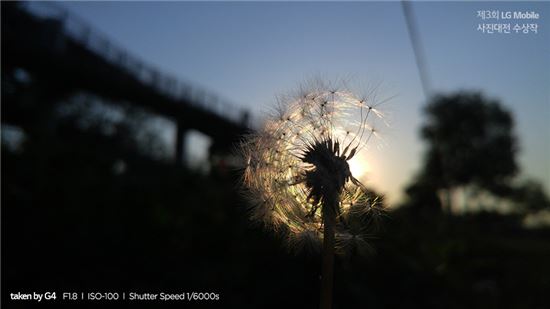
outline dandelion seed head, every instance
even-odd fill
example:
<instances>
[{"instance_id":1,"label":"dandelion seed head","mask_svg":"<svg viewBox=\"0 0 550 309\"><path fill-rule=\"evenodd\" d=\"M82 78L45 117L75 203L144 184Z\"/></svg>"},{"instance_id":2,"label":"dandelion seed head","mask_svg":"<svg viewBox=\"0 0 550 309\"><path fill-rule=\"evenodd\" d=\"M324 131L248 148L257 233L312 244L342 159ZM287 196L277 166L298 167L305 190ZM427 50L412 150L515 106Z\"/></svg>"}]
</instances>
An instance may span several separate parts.
<instances>
[{"instance_id":1,"label":"dandelion seed head","mask_svg":"<svg viewBox=\"0 0 550 309\"><path fill-rule=\"evenodd\" d=\"M366 242L357 230L349 229L350 216L361 216L375 213L373 198L366 189L352 174L349 167L349 161L367 146L370 140L376 138L378 132L373 125L384 116L370 98L359 98L347 90L318 84L314 87L300 89L297 95L278 98L278 108L266 122L260 131L251 135L242 143L241 148L245 161L245 167L243 179L250 201L252 218L276 230L284 229L288 232L290 244L299 247L319 244L323 236L322 212L320 205L328 191L339 196L337 213L339 218L335 238L342 248Z\"/></svg>"}]
</instances>

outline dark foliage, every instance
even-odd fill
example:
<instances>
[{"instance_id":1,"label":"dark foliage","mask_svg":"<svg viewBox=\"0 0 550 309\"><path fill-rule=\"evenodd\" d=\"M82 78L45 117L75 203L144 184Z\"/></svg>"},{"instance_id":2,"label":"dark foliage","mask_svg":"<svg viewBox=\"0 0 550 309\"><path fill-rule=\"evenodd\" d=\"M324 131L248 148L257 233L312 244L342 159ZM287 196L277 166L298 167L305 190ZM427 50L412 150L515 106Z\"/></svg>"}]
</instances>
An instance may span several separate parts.
<instances>
[{"instance_id":1,"label":"dark foliage","mask_svg":"<svg viewBox=\"0 0 550 309\"><path fill-rule=\"evenodd\" d=\"M427 177L436 179L439 187L448 188L468 184L474 184L498 194L498 188L508 185L508 181L518 170L515 155L517 151L517 143L513 130L513 120L510 112L500 105L498 101L487 99L480 93L461 92L455 94L435 97L425 110L428 117L426 125L422 129L422 136L428 144L428 148L424 172Z\"/></svg>"}]
</instances>

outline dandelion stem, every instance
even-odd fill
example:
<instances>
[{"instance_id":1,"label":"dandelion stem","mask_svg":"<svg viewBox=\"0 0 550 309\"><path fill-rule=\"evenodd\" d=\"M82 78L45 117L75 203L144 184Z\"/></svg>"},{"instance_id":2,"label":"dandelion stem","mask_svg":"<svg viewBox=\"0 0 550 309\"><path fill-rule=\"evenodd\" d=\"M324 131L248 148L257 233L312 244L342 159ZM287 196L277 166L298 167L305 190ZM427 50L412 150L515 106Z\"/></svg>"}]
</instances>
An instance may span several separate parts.
<instances>
[{"instance_id":1,"label":"dandelion stem","mask_svg":"<svg viewBox=\"0 0 550 309\"><path fill-rule=\"evenodd\" d=\"M323 249L323 254L321 286L321 292L320 309L330 309L332 306L333 278L334 258L335 236L335 232L334 230L336 218L336 210L338 206L338 200L336 196L328 197L323 203L323 220L324 226Z\"/></svg>"}]
</instances>

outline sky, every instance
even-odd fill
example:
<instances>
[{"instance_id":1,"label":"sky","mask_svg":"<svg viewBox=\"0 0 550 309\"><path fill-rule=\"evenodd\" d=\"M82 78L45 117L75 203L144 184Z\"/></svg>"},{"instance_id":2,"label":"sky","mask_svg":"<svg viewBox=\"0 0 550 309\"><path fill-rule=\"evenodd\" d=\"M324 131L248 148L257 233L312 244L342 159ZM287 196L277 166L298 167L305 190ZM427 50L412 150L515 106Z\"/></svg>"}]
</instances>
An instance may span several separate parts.
<instances>
[{"instance_id":1,"label":"sky","mask_svg":"<svg viewBox=\"0 0 550 309\"><path fill-rule=\"evenodd\" d=\"M366 184L387 195L390 202L397 203L403 196L403 189L412 182L420 168L425 147L419 136L419 130L425 118L422 110L426 102L400 2L100 2L63 2L58 4L84 19L115 42L143 60L179 78L193 82L251 111L255 119L260 119L276 103L276 96L287 93L313 77L321 77L329 81L345 79L357 85L370 85L381 82L379 97L396 96L380 107L387 116L388 127L381 128L382 140L367 150L368 170L364 177ZM464 90L481 90L489 97L497 99L514 113L521 150L518 158L523 172L520 177L537 179L550 192L550 34L550 2L416 2L411 5L416 19L432 92L437 93ZM476 30L479 23L509 23L538 23L538 33L487 34ZM479 10L520 11L534 11L540 14L539 20L482 20L476 15ZM167 134L174 134L168 127Z\"/></svg>"}]
</instances>

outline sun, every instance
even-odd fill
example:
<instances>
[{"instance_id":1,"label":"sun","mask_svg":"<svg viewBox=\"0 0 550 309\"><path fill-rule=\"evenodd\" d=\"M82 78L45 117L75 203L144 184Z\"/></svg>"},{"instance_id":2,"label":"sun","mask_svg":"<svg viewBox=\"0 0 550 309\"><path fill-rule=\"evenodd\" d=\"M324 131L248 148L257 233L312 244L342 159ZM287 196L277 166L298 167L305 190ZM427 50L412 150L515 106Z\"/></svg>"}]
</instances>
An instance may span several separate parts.
<instances>
[{"instance_id":1,"label":"sun","mask_svg":"<svg viewBox=\"0 0 550 309\"><path fill-rule=\"evenodd\" d=\"M363 180L371 170L369 165L368 162L365 157L360 155L352 159L348 162L350 169L351 172L354 177L360 180Z\"/></svg>"}]
</instances>

